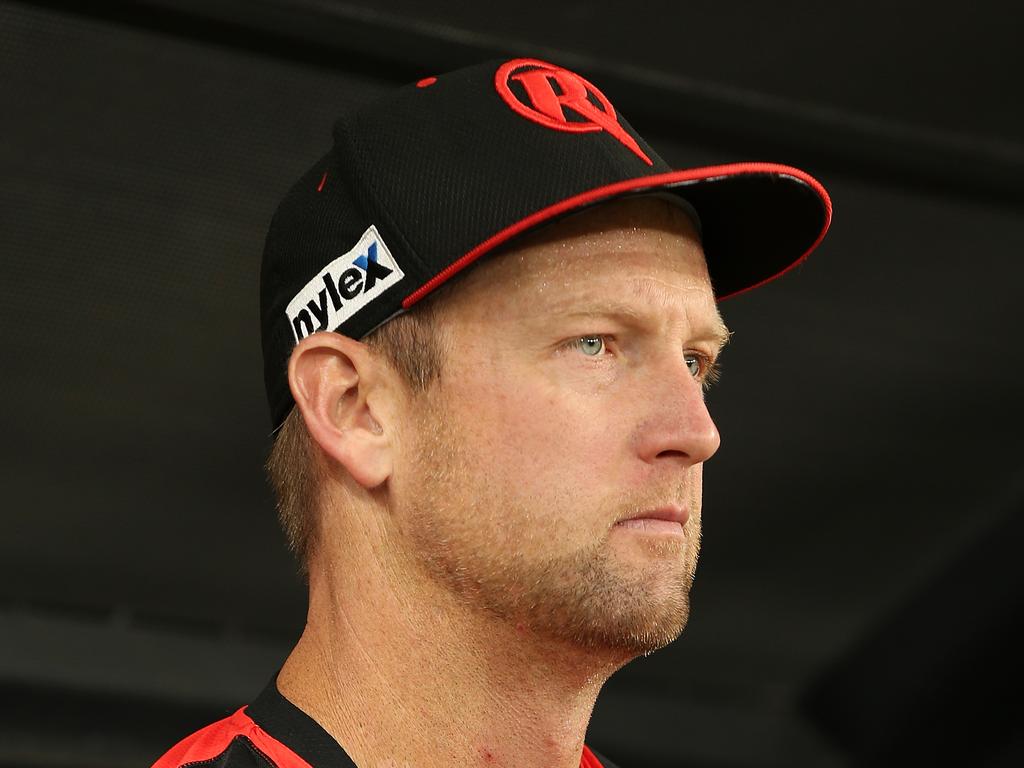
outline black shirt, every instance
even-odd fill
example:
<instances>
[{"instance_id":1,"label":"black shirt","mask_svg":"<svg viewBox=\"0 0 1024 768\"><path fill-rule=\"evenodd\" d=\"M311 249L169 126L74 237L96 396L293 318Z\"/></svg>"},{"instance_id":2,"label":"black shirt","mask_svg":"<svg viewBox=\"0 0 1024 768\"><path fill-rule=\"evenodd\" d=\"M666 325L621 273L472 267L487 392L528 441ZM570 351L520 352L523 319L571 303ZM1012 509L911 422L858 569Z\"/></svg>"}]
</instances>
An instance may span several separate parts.
<instances>
[{"instance_id":1,"label":"black shirt","mask_svg":"<svg viewBox=\"0 0 1024 768\"><path fill-rule=\"evenodd\" d=\"M158 760L152 768L296 768L357 768L335 739L314 720L282 695L277 688L275 676L253 703L240 709L232 715L208 726L181 741ZM584 746L580 768L618 768L613 763Z\"/></svg>"}]
</instances>

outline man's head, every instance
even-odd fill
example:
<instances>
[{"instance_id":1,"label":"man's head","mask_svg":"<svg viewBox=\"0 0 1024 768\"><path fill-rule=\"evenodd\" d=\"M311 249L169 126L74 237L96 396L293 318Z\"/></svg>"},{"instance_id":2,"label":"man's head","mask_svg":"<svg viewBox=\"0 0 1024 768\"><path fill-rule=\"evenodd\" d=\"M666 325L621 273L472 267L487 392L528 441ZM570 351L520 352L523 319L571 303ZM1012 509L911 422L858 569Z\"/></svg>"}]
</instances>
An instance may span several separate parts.
<instances>
[{"instance_id":1,"label":"man's head","mask_svg":"<svg viewBox=\"0 0 1024 768\"><path fill-rule=\"evenodd\" d=\"M688 614L688 595L700 547L701 464L717 450L719 438L702 396L727 333L719 315L700 244L691 220L675 206L658 199L638 197L588 209L538 232L473 269L434 305L433 376L423 387L370 344L363 354L347 355L357 342L339 344L335 334L311 336L298 345L290 368L291 386L308 431L319 501L308 513L339 516L329 530L373 529L392 546L385 549L411 580L425 580L455 596L469 610L484 611L551 639L641 653L663 646L681 633ZM617 523L667 505L681 508L689 516L681 534L648 532ZM347 562L345 541L320 536L310 552L317 568L361 568L361 563ZM378 380L360 393L363 366Z\"/></svg>"},{"instance_id":2,"label":"man's head","mask_svg":"<svg viewBox=\"0 0 1024 768\"><path fill-rule=\"evenodd\" d=\"M266 386L277 438L269 466L292 547L310 567L311 583L337 568L384 567L411 590L429 589L468 608L580 645L647 651L670 641L684 626L700 534L701 464L716 451L719 438L701 397L726 334L715 301L765 283L801 262L827 231L832 205L820 184L801 170L762 162L672 171L594 85L575 73L535 59L484 64L418 82L337 122L333 149L294 186L277 211L269 233L260 280ZM684 534L655 534L620 522L661 508L687 516ZM364 562L351 556L358 539Z\"/></svg>"}]
</instances>

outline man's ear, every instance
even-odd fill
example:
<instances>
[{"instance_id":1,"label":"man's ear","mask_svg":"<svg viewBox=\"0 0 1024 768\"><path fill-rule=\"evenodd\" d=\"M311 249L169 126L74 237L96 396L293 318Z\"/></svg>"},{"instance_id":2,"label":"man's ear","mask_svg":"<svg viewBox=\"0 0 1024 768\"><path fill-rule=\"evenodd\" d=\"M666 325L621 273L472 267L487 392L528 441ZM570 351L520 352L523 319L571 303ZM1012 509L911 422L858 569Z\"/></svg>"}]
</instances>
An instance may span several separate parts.
<instances>
[{"instance_id":1,"label":"man's ear","mask_svg":"<svg viewBox=\"0 0 1024 768\"><path fill-rule=\"evenodd\" d=\"M337 333L324 331L312 334L300 341L291 354L288 367L289 386L296 405L300 410L309 434L325 453L345 468L356 482L368 489L375 488L387 479L392 471L391 438L379 419L387 421L384 413L375 409L386 387L382 389L381 364L373 359L365 344Z\"/></svg>"}]
</instances>

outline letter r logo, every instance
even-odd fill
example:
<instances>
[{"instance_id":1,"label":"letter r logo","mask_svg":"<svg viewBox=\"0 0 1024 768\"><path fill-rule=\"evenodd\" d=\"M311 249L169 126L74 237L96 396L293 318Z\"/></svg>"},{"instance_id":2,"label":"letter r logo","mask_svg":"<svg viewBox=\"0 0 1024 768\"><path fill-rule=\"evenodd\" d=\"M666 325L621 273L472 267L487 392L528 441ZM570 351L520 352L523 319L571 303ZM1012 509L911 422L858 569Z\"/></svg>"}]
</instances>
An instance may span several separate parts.
<instances>
[{"instance_id":1,"label":"letter r logo","mask_svg":"<svg viewBox=\"0 0 1024 768\"><path fill-rule=\"evenodd\" d=\"M650 166L654 164L634 138L623 128L611 103L597 87L577 74L542 61L531 59L515 59L504 63L495 73L495 86L502 99L517 113L538 124L557 130L571 132L585 132L606 131ZM517 81L525 92L525 101L513 90L509 81ZM566 113L567 108L577 119L572 121Z\"/></svg>"}]
</instances>

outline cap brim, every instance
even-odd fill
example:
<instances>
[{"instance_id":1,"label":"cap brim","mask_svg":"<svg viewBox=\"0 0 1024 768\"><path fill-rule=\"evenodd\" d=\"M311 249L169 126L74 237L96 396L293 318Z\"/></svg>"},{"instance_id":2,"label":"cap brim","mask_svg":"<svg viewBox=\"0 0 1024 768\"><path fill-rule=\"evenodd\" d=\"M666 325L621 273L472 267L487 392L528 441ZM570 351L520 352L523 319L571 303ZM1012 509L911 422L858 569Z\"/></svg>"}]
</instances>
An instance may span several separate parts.
<instances>
[{"instance_id":1,"label":"cap brim","mask_svg":"<svg viewBox=\"0 0 1024 768\"><path fill-rule=\"evenodd\" d=\"M703 246L716 298L722 300L772 281L802 262L821 242L831 223L832 205L826 190L817 180L799 169L773 163L741 163L682 170L622 180L569 197L521 219L482 242L403 300L405 310L465 268L511 238L580 209L626 195L659 190L670 191L683 197L696 209L701 221Z\"/></svg>"}]
</instances>

